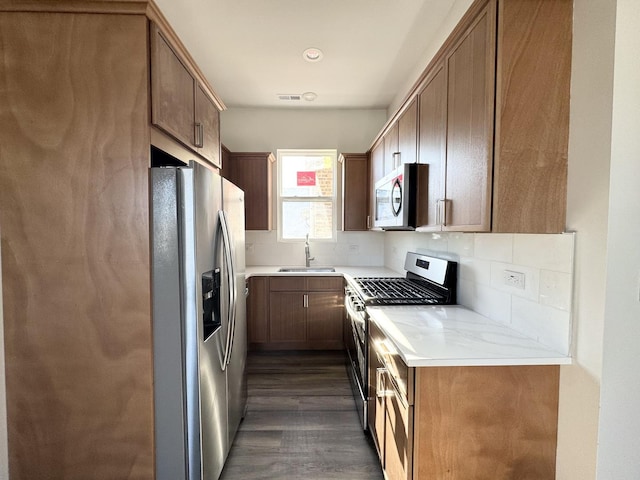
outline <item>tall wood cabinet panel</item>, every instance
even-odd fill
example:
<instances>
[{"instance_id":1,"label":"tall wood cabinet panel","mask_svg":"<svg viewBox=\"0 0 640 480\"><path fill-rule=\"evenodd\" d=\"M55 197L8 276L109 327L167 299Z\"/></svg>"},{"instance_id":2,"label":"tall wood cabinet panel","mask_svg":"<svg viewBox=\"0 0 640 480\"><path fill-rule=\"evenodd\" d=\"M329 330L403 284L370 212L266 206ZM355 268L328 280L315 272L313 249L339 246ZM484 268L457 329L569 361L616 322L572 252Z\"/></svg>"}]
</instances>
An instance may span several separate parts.
<instances>
[{"instance_id":1,"label":"tall wood cabinet panel","mask_svg":"<svg viewBox=\"0 0 640 480\"><path fill-rule=\"evenodd\" d=\"M365 153L345 153L340 155L339 161L342 165L342 179L343 183L342 196L342 223L344 231L364 231L368 229L369 225L370 211L369 198L370 184L369 179L370 175L369 158Z\"/></svg>"},{"instance_id":2,"label":"tall wood cabinet panel","mask_svg":"<svg viewBox=\"0 0 640 480\"><path fill-rule=\"evenodd\" d=\"M245 193L245 222L246 230L271 230L273 226L272 215L272 174L275 158L271 152L228 152L228 162L223 166L222 175L241 188Z\"/></svg>"},{"instance_id":3,"label":"tall wood cabinet panel","mask_svg":"<svg viewBox=\"0 0 640 480\"><path fill-rule=\"evenodd\" d=\"M511 0L499 2L496 119L496 150L494 172L494 187L493 230L499 232L529 232L552 233L565 231L566 222L566 197L572 32L572 1Z\"/></svg>"},{"instance_id":4,"label":"tall wood cabinet panel","mask_svg":"<svg viewBox=\"0 0 640 480\"><path fill-rule=\"evenodd\" d=\"M447 74L447 152L445 186L444 219L443 230L468 231L489 231L491 227L491 207L493 148L494 83L495 73L495 3L489 2L445 59Z\"/></svg>"},{"instance_id":5,"label":"tall wood cabinet panel","mask_svg":"<svg viewBox=\"0 0 640 480\"><path fill-rule=\"evenodd\" d=\"M432 75L427 79L423 88L419 93L419 143L418 162L429 165L427 223L420 225L423 229L428 227L435 230L441 230L441 222L439 213L441 205L440 203L444 197L444 189L446 173L446 112L447 98L446 75L444 64L440 63L434 70Z\"/></svg>"},{"instance_id":6,"label":"tall wood cabinet panel","mask_svg":"<svg viewBox=\"0 0 640 480\"><path fill-rule=\"evenodd\" d=\"M0 145L0 204L9 470L11 479L154 479L153 418L148 206L149 128L147 19L143 13L131 15L0 12Z\"/></svg>"}]
</instances>

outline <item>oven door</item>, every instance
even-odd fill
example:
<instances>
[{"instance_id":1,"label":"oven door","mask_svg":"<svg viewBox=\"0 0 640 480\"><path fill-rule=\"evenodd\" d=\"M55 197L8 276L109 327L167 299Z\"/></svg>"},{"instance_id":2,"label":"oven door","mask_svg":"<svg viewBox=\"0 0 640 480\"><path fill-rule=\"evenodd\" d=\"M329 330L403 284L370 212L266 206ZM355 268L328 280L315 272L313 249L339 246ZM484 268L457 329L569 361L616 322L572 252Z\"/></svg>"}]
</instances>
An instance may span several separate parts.
<instances>
[{"instance_id":1,"label":"oven door","mask_svg":"<svg viewBox=\"0 0 640 480\"><path fill-rule=\"evenodd\" d=\"M363 305L353 291L347 288L345 303L347 322L347 329L345 341L348 357L348 372L351 385L359 416L364 430L367 430L367 392L368 380L367 375L368 371L367 358L367 325L368 319Z\"/></svg>"}]
</instances>

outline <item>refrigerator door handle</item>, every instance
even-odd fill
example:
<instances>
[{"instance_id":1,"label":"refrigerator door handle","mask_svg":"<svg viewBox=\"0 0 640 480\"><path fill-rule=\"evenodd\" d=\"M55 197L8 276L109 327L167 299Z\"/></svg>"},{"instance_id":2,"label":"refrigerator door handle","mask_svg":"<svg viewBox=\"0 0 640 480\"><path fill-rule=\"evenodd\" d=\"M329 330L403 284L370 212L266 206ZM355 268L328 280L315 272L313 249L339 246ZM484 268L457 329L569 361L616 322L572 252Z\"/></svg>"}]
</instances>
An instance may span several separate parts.
<instances>
[{"instance_id":1,"label":"refrigerator door handle","mask_svg":"<svg viewBox=\"0 0 640 480\"><path fill-rule=\"evenodd\" d=\"M229 288L229 297L230 302L228 310L228 324L227 335L224 358L222 364L225 370L231 359L231 354L235 332L235 321L236 301L237 295L235 281L235 267L233 261L233 256L231 250L231 241L228 224L225 211L219 210L219 219L221 226L223 242L223 251L227 268L226 270Z\"/></svg>"}]
</instances>

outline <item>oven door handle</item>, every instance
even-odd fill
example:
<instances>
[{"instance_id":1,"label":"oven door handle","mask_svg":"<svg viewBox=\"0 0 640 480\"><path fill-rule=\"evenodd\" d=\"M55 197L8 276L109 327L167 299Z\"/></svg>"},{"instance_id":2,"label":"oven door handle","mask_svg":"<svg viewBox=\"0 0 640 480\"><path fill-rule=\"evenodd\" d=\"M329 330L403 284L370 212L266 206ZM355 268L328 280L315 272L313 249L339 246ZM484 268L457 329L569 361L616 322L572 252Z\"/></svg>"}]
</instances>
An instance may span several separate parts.
<instances>
[{"instance_id":1,"label":"oven door handle","mask_svg":"<svg viewBox=\"0 0 640 480\"><path fill-rule=\"evenodd\" d=\"M366 323L365 322L363 310L359 312L355 310L351 304L350 299L350 297L347 297L345 302L345 306L347 313L348 316L358 322L362 324Z\"/></svg>"}]
</instances>

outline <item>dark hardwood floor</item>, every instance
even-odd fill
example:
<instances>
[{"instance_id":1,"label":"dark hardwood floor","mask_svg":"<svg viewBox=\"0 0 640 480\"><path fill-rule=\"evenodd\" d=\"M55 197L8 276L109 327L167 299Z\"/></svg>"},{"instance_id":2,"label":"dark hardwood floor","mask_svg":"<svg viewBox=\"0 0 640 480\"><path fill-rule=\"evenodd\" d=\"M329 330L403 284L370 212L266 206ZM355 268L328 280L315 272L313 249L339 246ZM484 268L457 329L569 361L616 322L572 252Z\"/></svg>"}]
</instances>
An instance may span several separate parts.
<instances>
[{"instance_id":1,"label":"dark hardwood floor","mask_svg":"<svg viewBox=\"0 0 640 480\"><path fill-rule=\"evenodd\" d=\"M250 353L248 360L248 409L226 463L221 480L293 479L308 480L378 480L383 478L375 450L361 429L346 372L344 355L339 352L297 352L293 353Z\"/></svg>"}]
</instances>

